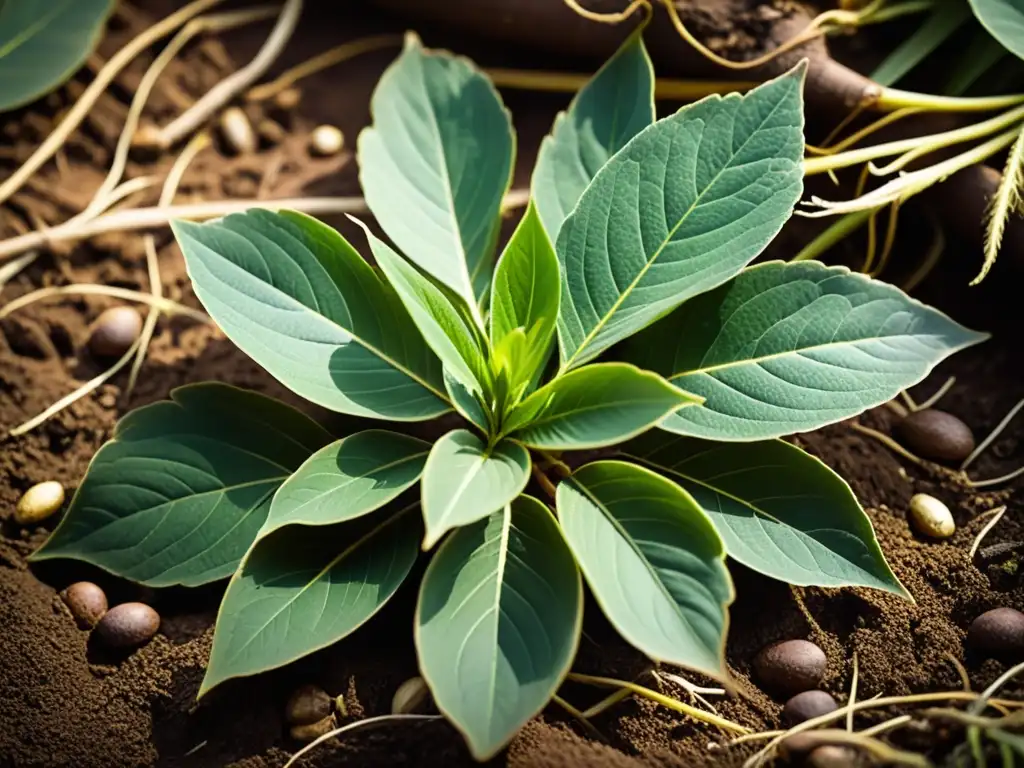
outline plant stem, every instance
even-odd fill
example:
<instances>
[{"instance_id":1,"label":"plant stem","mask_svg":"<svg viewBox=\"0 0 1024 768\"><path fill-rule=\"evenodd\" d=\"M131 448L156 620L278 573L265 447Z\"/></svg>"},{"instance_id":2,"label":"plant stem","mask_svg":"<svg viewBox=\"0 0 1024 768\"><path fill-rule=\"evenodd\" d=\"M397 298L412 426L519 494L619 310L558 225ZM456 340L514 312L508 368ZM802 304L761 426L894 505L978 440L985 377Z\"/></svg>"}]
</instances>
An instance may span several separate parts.
<instances>
[{"instance_id":1,"label":"plant stem","mask_svg":"<svg viewBox=\"0 0 1024 768\"><path fill-rule=\"evenodd\" d=\"M255 57L244 67L221 81L189 109L161 130L155 138L157 145L164 148L174 145L192 133L221 107L259 79L276 59L294 31L302 9L303 0L285 0L278 21Z\"/></svg>"},{"instance_id":2,"label":"plant stem","mask_svg":"<svg viewBox=\"0 0 1024 768\"><path fill-rule=\"evenodd\" d=\"M592 685L614 687L625 689L634 694L647 698L675 711L731 732L744 734L750 733L750 729L711 713L689 705L658 692L628 681L576 673L570 673L567 678L573 681Z\"/></svg>"},{"instance_id":3,"label":"plant stem","mask_svg":"<svg viewBox=\"0 0 1024 768\"><path fill-rule=\"evenodd\" d=\"M484 72L498 88L503 88L574 94L590 80L593 75L581 73L503 68L485 68ZM724 94L736 91L747 90L756 86L758 81L696 81L664 78L657 78L655 82L655 99L681 101L697 100L711 94Z\"/></svg>"},{"instance_id":4,"label":"plant stem","mask_svg":"<svg viewBox=\"0 0 1024 768\"><path fill-rule=\"evenodd\" d=\"M532 472L539 485L552 500L556 500L556 487L540 467L538 467L535 463L531 465Z\"/></svg>"},{"instance_id":5,"label":"plant stem","mask_svg":"<svg viewBox=\"0 0 1024 768\"><path fill-rule=\"evenodd\" d=\"M61 123L20 167L0 185L0 203L5 202L48 160L62 147L69 136L88 114L101 94L127 64L156 41L169 34L195 16L224 0L196 0L146 30L128 43L103 66Z\"/></svg>"},{"instance_id":6,"label":"plant stem","mask_svg":"<svg viewBox=\"0 0 1024 768\"><path fill-rule=\"evenodd\" d=\"M818 235L790 260L795 261L814 260L860 228L874 212L871 208L846 214L840 217L826 229Z\"/></svg>"},{"instance_id":7,"label":"plant stem","mask_svg":"<svg viewBox=\"0 0 1024 768\"><path fill-rule=\"evenodd\" d=\"M983 97L957 97L918 93L892 88L882 88L880 94L870 105L873 109L886 112L900 109L913 108L936 112L965 112L990 111L1018 105L1024 102L1024 94Z\"/></svg>"},{"instance_id":8,"label":"plant stem","mask_svg":"<svg viewBox=\"0 0 1024 768\"><path fill-rule=\"evenodd\" d=\"M321 744L345 733L385 724L390 722L409 721L430 721L442 719L442 715L400 714L389 714L368 718L344 725L324 734L308 744L291 756L283 768L290 768L296 764L298 760Z\"/></svg>"},{"instance_id":9,"label":"plant stem","mask_svg":"<svg viewBox=\"0 0 1024 768\"><path fill-rule=\"evenodd\" d=\"M960 466L960 471L965 471L991 444L1005 429L1021 409L1024 408L1024 399L1020 399L1010 410L984 439L978 445L967 457Z\"/></svg>"}]
</instances>

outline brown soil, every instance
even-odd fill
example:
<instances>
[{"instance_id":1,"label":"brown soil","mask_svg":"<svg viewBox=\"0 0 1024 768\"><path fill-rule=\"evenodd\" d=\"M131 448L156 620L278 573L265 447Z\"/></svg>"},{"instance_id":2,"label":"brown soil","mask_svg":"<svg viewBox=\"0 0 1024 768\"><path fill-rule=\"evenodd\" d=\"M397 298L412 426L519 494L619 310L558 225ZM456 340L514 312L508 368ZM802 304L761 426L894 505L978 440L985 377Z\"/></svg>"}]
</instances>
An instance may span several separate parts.
<instances>
[{"instance_id":1,"label":"brown soil","mask_svg":"<svg viewBox=\"0 0 1024 768\"><path fill-rule=\"evenodd\" d=\"M194 702L212 637L212 624L222 584L200 589L144 590L74 562L28 568L25 559L55 525L21 531L9 519L19 494L35 482L54 478L72 489L120 416L186 382L217 379L263 391L301 405L211 327L163 320L136 389L126 403L124 374L22 437L3 439L0 474L0 766L106 768L126 766L279 767L298 746L288 738L281 711L291 690L307 681L344 696L350 719L387 713L395 687L416 672L410 629L415 579L355 637L288 667L253 679L230 682L198 704ZM958 688L962 685L951 659L964 663L976 690L992 682L1007 666L969 654L962 643L970 620L983 611L1003 604L1024 610L1024 588L1012 560L973 564L966 553L984 522L979 514L1007 502L1009 511L985 545L1024 540L1024 519L1014 484L991 493L974 493L936 473L899 460L885 448L841 423L797 440L844 475L870 513L884 552L917 603L866 590L793 589L733 565L738 594L727 651L739 695L716 704L722 715L756 729L777 727L780 704L759 690L749 676L752 656L765 644L780 638L807 637L822 646L830 660L824 688L845 701L855 653L859 661L859 698ZM340 125L351 142L367 118L367 97L390 53L366 57L306 83L299 113L282 117L294 138L251 159L231 160L214 151L200 156L186 177L179 200L267 194L357 194L353 164L309 159L303 139L320 120ZM645 701L626 701L594 720L604 744L553 707L527 726L495 764L526 767L730 765L750 753L740 749L723 752L712 745L725 737ZM89 323L112 302L98 297L42 301L0 322L0 428L7 432L102 370L83 348ZM116 96L105 100L67 148L67 165L50 165L37 183L0 211L0 235L11 236L35 215L51 225L73 213L99 184L117 133L105 116L123 114L123 103ZM942 405L984 435L1023 393L1019 345L1006 332L945 364L914 393L925 397L950 374L958 381ZM473 765L455 730L441 721L360 732L321 750L305 766ZM164 616L160 634L142 650L112 658L91 646L55 593L81 577L106 587L112 603L130 599L149 600ZM40 285L96 282L147 290L146 267L137 235L45 255L6 287L1 304ZM1019 316L996 275L981 289L966 289L974 254L948 263L923 286L922 299L936 302L969 325L997 331ZM589 610L577 670L637 680L657 688L643 658L622 643L594 610ZM194 50L153 102L157 118L172 114L223 74L223 52L209 46ZM507 93L520 135L517 186L525 185L536 146L564 97ZM935 493L953 508L959 531L946 543L925 542L908 528L905 509L912 493ZM304 50L285 56L282 67L344 39L398 26L385 20L339 20L322 12L306 20ZM1000 475L1024 461L1024 419L1019 419L974 467L978 476ZM5 123L15 159L37 141L63 103L56 98ZM166 234L160 235L160 268L168 296L195 305L180 256ZM116 22L102 50L107 56L167 3L149 3L130 24ZM908 266L919 258L927 239L910 221L898 255ZM263 28L230 37L228 49L246 61L265 32ZM783 256L806 238L807 228L798 220L781 237L770 255ZM948 753L958 735L927 733L924 748L938 756ZM596 701L604 692L567 685L564 697L582 707ZM888 430L892 413L880 408L862 418L865 424ZM142 68L134 66L119 83L119 96L129 93ZM152 166L139 159L129 173L151 172ZM459 39L426 41L463 50ZM328 426L340 427L340 419L316 411ZM881 713L858 720L865 724L883 719ZM263 178L276 164L278 181ZM683 691L660 686L685 700Z\"/></svg>"}]
</instances>

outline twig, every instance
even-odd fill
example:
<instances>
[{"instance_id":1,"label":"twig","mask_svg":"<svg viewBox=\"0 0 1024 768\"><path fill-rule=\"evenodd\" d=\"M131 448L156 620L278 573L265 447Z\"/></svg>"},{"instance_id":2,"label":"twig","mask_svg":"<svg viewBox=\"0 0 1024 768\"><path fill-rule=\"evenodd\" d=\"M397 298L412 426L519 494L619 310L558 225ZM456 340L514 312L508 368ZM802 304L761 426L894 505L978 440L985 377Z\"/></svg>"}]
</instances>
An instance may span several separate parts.
<instances>
[{"instance_id":1,"label":"twig","mask_svg":"<svg viewBox=\"0 0 1024 768\"><path fill-rule=\"evenodd\" d=\"M254 58L244 67L218 83L188 110L162 129L155 138L158 146L165 148L173 145L192 133L205 122L222 106L258 80L276 59L294 31L302 9L303 0L286 0L276 24L267 39Z\"/></svg>"},{"instance_id":2,"label":"twig","mask_svg":"<svg viewBox=\"0 0 1024 768\"><path fill-rule=\"evenodd\" d=\"M557 694L552 697L552 701L561 707L571 716L578 721L591 736L602 742L608 742L604 736L587 718L585 714Z\"/></svg>"},{"instance_id":3,"label":"twig","mask_svg":"<svg viewBox=\"0 0 1024 768\"><path fill-rule=\"evenodd\" d=\"M1024 465L1007 474L998 477L981 480L976 480L968 479L967 483L969 487L976 488L989 487L994 485L998 485L1012 480L1024 473Z\"/></svg>"},{"instance_id":4,"label":"twig","mask_svg":"<svg viewBox=\"0 0 1024 768\"><path fill-rule=\"evenodd\" d=\"M33 262L38 256L38 251L31 251L7 263L0 267L0 290L12 279Z\"/></svg>"},{"instance_id":5,"label":"twig","mask_svg":"<svg viewBox=\"0 0 1024 768\"><path fill-rule=\"evenodd\" d=\"M853 667L852 674L851 686L848 703L849 704L846 721L846 729L849 733L853 731L854 714L853 706L856 702L856 698L859 674L858 656L855 650L852 657L852 663Z\"/></svg>"},{"instance_id":6,"label":"twig","mask_svg":"<svg viewBox=\"0 0 1024 768\"><path fill-rule=\"evenodd\" d=\"M36 301L54 296L71 295L100 295L138 302L159 308L163 313L183 315L199 322L209 323L210 319L206 314L169 299L163 298L157 299L151 294L113 286L90 284L73 284L62 286L41 288L14 299L0 308L0 320L16 311Z\"/></svg>"},{"instance_id":7,"label":"twig","mask_svg":"<svg viewBox=\"0 0 1024 768\"><path fill-rule=\"evenodd\" d=\"M582 713L587 719L592 718L602 713L619 702L631 696L632 692L625 688L620 688L590 707Z\"/></svg>"},{"instance_id":8,"label":"twig","mask_svg":"<svg viewBox=\"0 0 1024 768\"><path fill-rule=\"evenodd\" d=\"M973 559L983 539L1000 520L1007 510L1007 506L1004 505L988 512L983 514L993 514L992 519L988 521L975 538L969 551L969 559Z\"/></svg>"},{"instance_id":9,"label":"twig","mask_svg":"<svg viewBox=\"0 0 1024 768\"><path fill-rule=\"evenodd\" d=\"M986 437L971 453L963 462L960 467L961 471L965 471L988 447L1002 432L1021 409L1024 405L1024 399L1020 399L1015 405Z\"/></svg>"},{"instance_id":10,"label":"twig","mask_svg":"<svg viewBox=\"0 0 1024 768\"><path fill-rule=\"evenodd\" d=\"M556 487L540 467L532 463L531 468L533 474L538 483L548 496L553 500L556 498Z\"/></svg>"},{"instance_id":11,"label":"twig","mask_svg":"<svg viewBox=\"0 0 1024 768\"><path fill-rule=\"evenodd\" d=\"M908 451L887 435L871 428L862 425L856 422L850 422L849 426L856 431L873 438L903 457L915 463L920 466L927 466L926 462Z\"/></svg>"},{"instance_id":12,"label":"twig","mask_svg":"<svg viewBox=\"0 0 1024 768\"><path fill-rule=\"evenodd\" d=\"M924 410L932 407L943 398L956 382L956 376L950 376L942 386L930 397L922 403L918 405L918 410Z\"/></svg>"},{"instance_id":13,"label":"twig","mask_svg":"<svg viewBox=\"0 0 1024 768\"><path fill-rule=\"evenodd\" d=\"M942 654L951 662L957 672L963 686L963 690L969 692L972 690L968 672L962 663L951 653L951 652L947 651Z\"/></svg>"},{"instance_id":14,"label":"twig","mask_svg":"<svg viewBox=\"0 0 1024 768\"><path fill-rule=\"evenodd\" d=\"M899 394L902 399L903 399L906 406L910 412L914 412L921 409L920 408L913 399L911 395L905 390L901 390Z\"/></svg>"},{"instance_id":15,"label":"twig","mask_svg":"<svg viewBox=\"0 0 1024 768\"><path fill-rule=\"evenodd\" d=\"M321 744L345 733L372 727L395 721L431 721L441 719L441 715L399 714L390 714L365 719L339 727L317 738L295 753L284 766L284 768L291 768L300 758L314 749Z\"/></svg>"},{"instance_id":16,"label":"twig","mask_svg":"<svg viewBox=\"0 0 1024 768\"><path fill-rule=\"evenodd\" d=\"M121 49L103 66L61 123L20 167L0 185L0 203L5 202L49 159L62 147L69 136L88 114L99 97L127 64L156 41L169 34L192 18L224 0L196 0L141 33Z\"/></svg>"}]
</instances>

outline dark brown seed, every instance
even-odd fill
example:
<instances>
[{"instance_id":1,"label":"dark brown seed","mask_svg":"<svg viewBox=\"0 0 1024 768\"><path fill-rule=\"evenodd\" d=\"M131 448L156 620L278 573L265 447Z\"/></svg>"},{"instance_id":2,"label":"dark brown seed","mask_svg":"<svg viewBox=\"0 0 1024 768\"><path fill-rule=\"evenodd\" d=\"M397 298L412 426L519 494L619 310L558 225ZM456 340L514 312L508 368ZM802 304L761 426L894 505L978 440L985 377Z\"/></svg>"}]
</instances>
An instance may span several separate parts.
<instances>
[{"instance_id":1,"label":"dark brown seed","mask_svg":"<svg viewBox=\"0 0 1024 768\"><path fill-rule=\"evenodd\" d=\"M106 310L99 316L94 325L89 340L89 351L98 358L117 358L125 354L141 333L142 323L140 315L132 308L123 306Z\"/></svg>"},{"instance_id":2,"label":"dark brown seed","mask_svg":"<svg viewBox=\"0 0 1024 768\"><path fill-rule=\"evenodd\" d=\"M141 645L148 641L156 634L160 624L160 617L154 609L142 603L131 602L118 605L107 611L94 630L103 643L112 648L126 648Z\"/></svg>"},{"instance_id":3,"label":"dark brown seed","mask_svg":"<svg viewBox=\"0 0 1024 768\"><path fill-rule=\"evenodd\" d=\"M332 699L324 690L314 685L304 685L293 692L286 705L285 712L286 720L292 725L310 725L318 722L331 715L332 705Z\"/></svg>"},{"instance_id":4,"label":"dark brown seed","mask_svg":"<svg viewBox=\"0 0 1024 768\"><path fill-rule=\"evenodd\" d=\"M854 768L857 763L857 755L856 751L848 747L836 745L825 745L815 748L808 757L807 764L811 768Z\"/></svg>"},{"instance_id":5,"label":"dark brown seed","mask_svg":"<svg viewBox=\"0 0 1024 768\"><path fill-rule=\"evenodd\" d=\"M301 742L310 742L336 728L335 718L331 715L313 723L302 725L295 725L290 728L290 735L292 739Z\"/></svg>"},{"instance_id":6,"label":"dark brown seed","mask_svg":"<svg viewBox=\"0 0 1024 768\"><path fill-rule=\"evenodd\" d=\"M790 696L816 687L824 676L827 660L824 653L819 647L808 641L800 639L779 642L764 648L754 660L754 668L757 676L762 685L779 695Z\"/></svg>"},{"instance_id":7,"label":"dark brown seed","mask_svg":"<svg viewBox=\"0 0 1024 768\"><path fill-rule=\"evenodd\" d=\"M973 620L968 630L967 643L973 649L997 657L1024 656L1024 613L1008 607L1000 607L983 613Z\"/></svg>"},{"instance_id":8,"label":"dark brown seed","mask_svg":"<svg viewBox=\"0 0 1024 768\"><path fill-rule=\"evenodd\" d=\"M75 583L67 587L61 594L62 598L81 629L91 629L102 619L108 608L108 602L104 591L94 583L84 581Z\"/></svg>"},{"instance_id":9,"label":"dark brown seed","mask_svg":"<svg viewBox=\"0 0 1024 768\"><path fill-rule=\"evenodd\" d=\"M819 690L808 690L791 697L784 706L781 716L789 727L834 711L838 708L838 704L830 694Z\"/></svg>"},{"instance_id":10,"label":"dark brown seed","mask_svg":"<svg viewBox=\"0 0 1024 768\"><path fill-rule=\"evenodd\" d=\"M901 441L906 447L919 456L928 459L945 462L961 462L975 449L975 439L971 430L963 421L949 413L934 409L924 409L910 414L899 423L898 430Z\"/></svg>"}]
</instances>

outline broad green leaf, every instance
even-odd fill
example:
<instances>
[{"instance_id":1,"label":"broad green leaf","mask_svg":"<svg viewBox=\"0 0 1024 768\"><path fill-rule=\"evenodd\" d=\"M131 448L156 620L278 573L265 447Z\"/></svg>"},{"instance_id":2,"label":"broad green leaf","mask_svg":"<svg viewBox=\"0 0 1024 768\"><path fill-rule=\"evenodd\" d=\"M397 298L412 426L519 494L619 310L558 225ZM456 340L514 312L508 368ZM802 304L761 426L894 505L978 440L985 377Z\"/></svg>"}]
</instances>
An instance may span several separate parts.
<instances>
[{"instance_id":1,"label":"broad green leaf","mask_svg":"<svg viewBox=\"0 0 1024 768\"><path fill-rule=\"evenodd\" d=\"M418 481L423 471L430 448L429 444L413 437L384 430L373 429L357 433L330 444L313 455L288 478L274 496L269 515L260 533L261 538L286 525L299 524L314 526L333 524L359 517L382 507Z\"/></svg>"},{"instance_id":2,"label":"broad green leaf","mask_svg":"<svg viewBox=\"0 0 1024 768\"><path fill-rule=\"evenodd\" d=\"M789 73L743 95L711 96L659 121L639 133L598 172L561 228L556 245L563 279L558 329L562 370L581 365L683 303L731 278L764 249L789 217L802 189L803 128L802 87L806 65L802 64Z\"/></svg>"},{"instance_id":3,"label":"broad green leaf","mask_svg":"<svg viewBox=\"0 0 1024 768\"><path fill-rule=\"evenodd\" d=\"M450 399L459 414L485 434L489 433L489 420L486 412L481 402L481 395L476 391L470 391L446 371L444 377L445 386Z\"/></svg>"},{"instance_id":4,"label":"broad green leaf","mask_svg":"<svg viewBox=\"0 0 1024 768\"><path fill-rule=\"evenodd\" d=\"M467 316L464 311L437 286L371 232L364 224L353 218L364 230L375 260L398 295L412 319L429 345L456 379L469 389L489 388L489 374L485 357L472 318Z\"/></svg>"},{"instance_id":5,"label":"broad green leaf","mask_svg":"<svg viewBox=\"0 0 1024 768\"><path fill-rule=\"evenodd\" d=\"M569 671L580 637L583 602L580 574L552 515L539 501L523 495L506 508L454 533L439 549L423 577L416 617L416 641L420 669L438 707L464 735L476 759L485 760L497 753L526 722L545 707Z\"/></svg>"},{"instance_id":6,"label":"broad green leaf","mask_svg":"<svg viewBox=\"0 0 1024 768\"><path fill-rule=\"evenodd\" d=\"M529 447L554 450L571 450L602 447L627 440L654 426L667 415L680 408L701 403L699 398L679 389L657 375L624 363L597 363L561 376L536 391L513 410L504 428L505 432Z\"/></svg>"},{"instance_id":7,"label":"broad green leaf","mask_svg":"<svg viewBox=\"0 0 1024 768\"><path fill-rule=\"evenodd\" d=\"M727 608L734 597L721 540L703 510L688 493L666 479L644 468L618 461L602 461L583 466L557 487L557 508L562 530L602 611L624 639L653 659L678 664L717 678L726 677L724 650L728 621Z\"/></svg>"},{"instance_id":8,"label":"broad green leaf","mask_svg":"<svg viewBox=\"0 0 1024 768\"><path fill-rule=\"evenodd\" d=\"M770 262L752 267L726 285L694 299L632 341L623 352L625 359L661 374L680 387L706 398L702 408L679 411L663 421L660 427L679 434L729 441L751 441L811 430L853 416L891 399L900 391L922 380L934 365L953 352L984 340L987 335L967 330L943 314L911 299L894 287L839 267L828 267L816 262Z\"/></svg>"},{"instance_id":9,"label":"broad green leaf","mask_svg":"<svg viewBox=\"0 0 1024 768\"><path fill-rule=\"evenodd\" d=\"M0 5L0 112L14 109L47 94L70 78L82 65L95 48L104 30L106 20L116 4L115 0L4 0Z\"/></svg>"},{"instance_id":10,"label":"broad green leaf","mask_svg":"<svg viewBox=\"0 0 1024 768\"><path fill-rule=\"evenodd\" d=\"M403 52L381 77L370 102L373 125L359 134L358 147L361 185L370 208L381 227L402 253L465 299L473 309L489 287L498 232L501 201L510 183L515 144L510 117L492 83L466 59L424 49L417 36L408 32Z\"/></svg>"},{"instance_id":11,"label":"broad green leaf","mask_svg":"<svg viewBox=\"0 0 1024 768\"><path fill-rule=\"evenodd\" d=\"M1024 59L1024 0L970 0L971 7L975 15L984 27L1009 51L1018 57Z\"/></svg>"},{"instance_id":12,"label":"broad green leaf","mask_svg":"<svg viewBox=\"0 0 1024 768\"><path fill-rule=\"evenodd\" d=\"M393 288L335 231L306 215L253 210L202 225L178 220L171 225L183 253L195 293L225 334L268 372L302 397L329 409L354 415L401 421L426 420L450 409L444 394L440 363L423 341Z\"/></svg>"},{"instance_id":13,"label":"broad green leaf","mask_svg":"<svg viewBox=\"0 0 1024 768\"><path fill-rule=\"evenodd\" d=\"M406 578L418 555L419 525L415 516L405 510L364 520L321 527L291 526L277 530L254 544L230 582L220 606L208 668L199 692L200 697L225 680L277 668L343 639L371 618L390 598Z\"/></svg>"},{"instance_id":14,"label":"broad green leaf","mask_svg":"<svg viewBox=\"0 0 1024 768\"><path fill-rule=\"evenodd\" d=\"M267 518L274 492L308 457L330 441L331 436L301 412L265 396L217 383L184 386L171 392L171 400L154 403L131 412L118 423L113 438L97 452L60 525L31 559L70 558L85 561L119 576L155 587L175 585L195 586L231 575Z\"/></svg>"},{"instance_id":15,"label":"broad green leaf","mask_svg":"<svg viewBox=\"0 0 1024 768\"><path fill-rule=\"evenodd\" d=\"M542 225L535 206L531 203L508 243L497 267L491 292L490 338L492 349L499 350L504 342L519 331L524 334L521 349L509 354L506 369L510 371L512 391L518 390L521 383L532 383L538 378L550 354L558 313L560 286L559 264L552 245Z\"/></svg>"},{"instance_id":16,"label":"broad green leaf","mask_svg":"<svg viewBox=\"0 0 1024 768\"><path fill-rule=\"evenodd\" d=\"M728 555L749 567L774 578L796 585L873 587L905 596L906 592L885 561L870 522L847 484L822 462L794 446L779 440L740 444L711 442L653 431L624 446L623 455L664 475L689 492L710 518L722 538Z\"/></svg>"},{"instance_id":17,"label":"broad green leaf","mask_svg":"<svg viewBox=\"0 0 1024 768\"><path fill-rule=\"evenodd\" d=\"M507 439L490 448L480 437L466 430L459 429L448 433L434 445L428 457L422 483L422 505L426 529L423 550L431 549L448 530L473 523L504 507L520 494L528 482L531 466L529 453L522 445Z\"/></svg>"},{"instance_id":18,"label":"broad green leaf","mask_svg":"<svg viewBox=\"0 0 1024 768\"><path fill-rule=\"evenodd\" d=\"M588 185L604 164L634 136L654 122L654 71L642 39L643 26L631 34L615 54L574 97L567 111L558 113L551 133L542 142L531 181L531 191L544 225L552 240L556 241L563 222L572 210Z\"/></svg>"}]
</instances>

